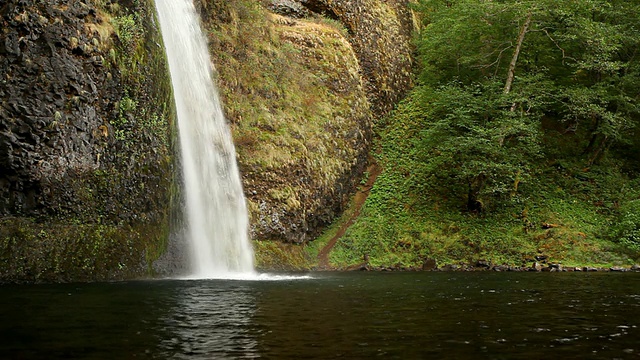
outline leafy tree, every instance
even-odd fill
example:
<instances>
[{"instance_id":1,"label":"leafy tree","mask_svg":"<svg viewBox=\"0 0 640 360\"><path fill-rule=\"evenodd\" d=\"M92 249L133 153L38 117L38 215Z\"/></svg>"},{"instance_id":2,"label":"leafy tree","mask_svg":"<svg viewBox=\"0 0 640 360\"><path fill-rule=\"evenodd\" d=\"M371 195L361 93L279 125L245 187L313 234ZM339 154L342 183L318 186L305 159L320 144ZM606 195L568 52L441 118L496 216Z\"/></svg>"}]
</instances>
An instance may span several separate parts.
<instances>
[{"instance_id":1,"label":"leafy tree","mask_svg":"<svg viewBox=\"0 0 640 360\"><path fill-rule=\"evenodd\" d=\"M510 111L513 96L504 95L500 90L502 84L495 82L485 84L465 85L458 83L451 83L434 90L427 87L422 88L423 100L430 103L429 121L422 134L424 151L423 156L430 183L442 184L454 192L465 196L467 209L473 211L482 211L488 198L502 198L507 195L516 195L520 182L529 176L531 159L536 159L540 152L537 111Z\"/></svg>"},{"instance_id":2,"label":"leafy tree","mask_svg":"<svg viewBox=\"0 0 640 360\"><path fill-rule=\"evenodd\" d=\"M424 101L430 104L423 116L424 175L439 185L466 197L467 210L482 210L485 200L517 195L518 183L530 177L533 166L545 150L542 146L543 122L551 122L565 134L578 134L576 145L588 166L603 158L611 146L628 140L639 119L638 51L640 47L640 6L634 2L597 0L569 1L542 0L538 1L420 0L416 7L423 15L425 26L416 42L422 67L420 93L413 101Z\"/></svg>"}]
</instances>

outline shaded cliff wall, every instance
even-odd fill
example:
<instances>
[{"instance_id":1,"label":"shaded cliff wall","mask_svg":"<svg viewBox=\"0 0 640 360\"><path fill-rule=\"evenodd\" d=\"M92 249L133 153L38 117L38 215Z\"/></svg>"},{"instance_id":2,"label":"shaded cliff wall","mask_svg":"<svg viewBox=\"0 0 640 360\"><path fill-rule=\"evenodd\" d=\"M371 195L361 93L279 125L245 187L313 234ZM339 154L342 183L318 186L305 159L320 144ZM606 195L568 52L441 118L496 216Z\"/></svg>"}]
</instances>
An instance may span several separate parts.
<instances>
[{"instance_id":1,"label":"shaded cliff wall","mask_svg":"<svg viewBox=\"0 0 640 360\"><path fill-rule=\"evenodd\" d=\"M367 162L374 119L390 110L411 84L411 51L409 45L411 29L411 14L403 2L392 2L371 1L368 8L364 2L344 2L320 9L305 3L293 2L233 0L197 1L210 41L211 51L218 75L218 82L237 147L239 161L250 210L252 239L257 240L275 240L296 243L312 240L341 213L362 177Z\"/></svg>"},{"instance_id":2,"label":"shaded cliff wall","mask_svg":"<svg viewBox=\"0 0 640 360\"><path fill-rule=\"evenodd\" d=\"M139 276L148 272L152 261L163 251L168 234L168 225L173 178L172 124L173 114L170 85L152 1L113 1L7 0L0 7L0 281L53 281L115 279Z\"/></svg>"}]
</instances>

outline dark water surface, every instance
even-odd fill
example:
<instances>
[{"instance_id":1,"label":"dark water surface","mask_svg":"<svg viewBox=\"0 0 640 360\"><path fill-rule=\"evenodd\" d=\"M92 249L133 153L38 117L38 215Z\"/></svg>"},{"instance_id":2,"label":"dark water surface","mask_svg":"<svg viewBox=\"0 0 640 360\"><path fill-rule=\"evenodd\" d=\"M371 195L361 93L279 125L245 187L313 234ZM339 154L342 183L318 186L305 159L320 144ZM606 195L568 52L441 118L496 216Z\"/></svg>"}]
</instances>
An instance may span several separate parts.
<instances>
[{"instance_id":1,"label":"dark water surface","mask_svg":"<svg viewBox=\"0 0 640 360\"><path fill-rule=\"evenodd\" d=\"M375 358L388 359L534 359L538 358L581 359L640 359L640 274L582 273L318 273L305 280L261 281L183 281L173 280L88 284L0 286L0 359L130 359L134 358L173 359L229 359L258 358L283 359Z\"/></svg>"}]
</instances>

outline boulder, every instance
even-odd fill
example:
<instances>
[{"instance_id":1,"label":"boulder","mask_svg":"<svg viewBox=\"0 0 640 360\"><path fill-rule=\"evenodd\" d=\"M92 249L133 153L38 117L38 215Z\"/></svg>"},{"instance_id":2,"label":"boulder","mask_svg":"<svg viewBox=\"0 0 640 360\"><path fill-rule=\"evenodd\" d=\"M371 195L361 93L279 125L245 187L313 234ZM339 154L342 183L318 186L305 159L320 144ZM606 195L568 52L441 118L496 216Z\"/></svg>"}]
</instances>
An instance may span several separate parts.
<instances>
[{"instance_id":1,"label":"boulder","mask_svg":"<svg viewBox=\"0 0 640 360\"><path fill-rule=\"evenodd\" d=\"M553 270L558 272L562 272L564 269L563 265L559 263L554 263L549 265L549 267L553 269Z\"/></svg>"},{"instance_id":2,"label":"boulder","mask_svg":"<svg viewBox=\"0 0 640 360\"><path fill-rule=\"evenodd\" d=\"M422 270L425 271L432 271L437 269L437 263L435 259L429 258L425 260L422 265Z\"/></svg>"},{"instance_id":3,"label":"boulder","mask_svg":"<svg viewBox=\"0 0 640 360\"><path fill-rule=\"evenodd\" d=\"M539 272L542 271L543 268L541 264L537 262L535 262L530 269L531 271L535 271Z\"/></svg>"}]
</instances>

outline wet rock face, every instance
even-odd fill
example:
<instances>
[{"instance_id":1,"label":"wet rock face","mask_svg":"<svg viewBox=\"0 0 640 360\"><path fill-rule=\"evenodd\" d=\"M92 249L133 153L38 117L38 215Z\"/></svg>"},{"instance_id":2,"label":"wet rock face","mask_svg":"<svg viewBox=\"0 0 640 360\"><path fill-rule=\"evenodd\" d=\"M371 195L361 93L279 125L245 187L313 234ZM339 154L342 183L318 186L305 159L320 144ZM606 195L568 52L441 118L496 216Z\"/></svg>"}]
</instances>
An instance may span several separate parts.
<instances>
[{"instance_id":1,"label":"wet rock face","mask_svg":"<svg viewBox=\"0 0 640 360\"><path fill-rule=\"evenodd\" d=\"M134 54L125 53L134 41L129 39L127 45L116 33L112 17L88 2L53 0L42 1L12 0L0 8L0 125L0 197L0 216L43 216L94 222L97 218L108 223L128 222L155 216L158 212L157 206L165 202L167 188L157 192L159 186L166 187L168 164L170 131L166 111L156 108L168 102L167 89L153 67L159 48L149 34L143 36L144 20L130 27L128 36L138 36L139 47L147 47L147 60L133 61ZM119 5L117 18L134 19L128 12L135 12L140 20L153 13L153 8L143 7L129 9ZM139 67L138 72L146 72L143 80L128 74L124 79L120 68ZM146 46L144 42L150 42L157 46Z\"/></svg>"},{"instance_id":2,"label":"wet rock face","mask_svg":"<svg viewBox=\"0 0 640 360\"><path fill-rule=\"evenodd\" d=\"M0 93L0 185L0 215L16 214L43 215L50 211L51 181L63 179L70 174L89 171L98 168L99 156L106 144L99 127L109 122L104 119L111 113L119 95L118 83L106 75L100 41L83 29L91 25L101 26L95 8L80 2L52 1L11 1L0 8Z\"/></svg>"},{"instance_id":3,"label":"wet rock face","mask_svg":"<svg viewBox=\"0 0 640 360\"><path fill-rule=\"evenodd\" d=\"M273 12L281 15L288 16L294 18L303 18L307 17L311 15L311 11L309 10L300 3L293 0L273 0L266 3L267 7Z\"/></svg>"},{"instance_id":4,"label":"wet rock face","mask_svg":"<svg viewBox=\"0 0 640 360\"><path fill-rule=\"evenodd\" d=\"M173 180L171 140L172 109L171 92L152 1L128 1L4 0L0 7L0 281L55 281L112 279L138 276L146 271L145 261L158 257L167 235L171 188Z\"/></svg>"}]
</instances>

